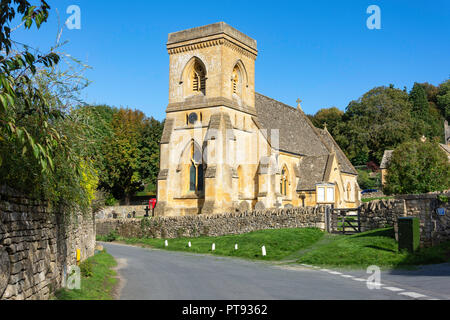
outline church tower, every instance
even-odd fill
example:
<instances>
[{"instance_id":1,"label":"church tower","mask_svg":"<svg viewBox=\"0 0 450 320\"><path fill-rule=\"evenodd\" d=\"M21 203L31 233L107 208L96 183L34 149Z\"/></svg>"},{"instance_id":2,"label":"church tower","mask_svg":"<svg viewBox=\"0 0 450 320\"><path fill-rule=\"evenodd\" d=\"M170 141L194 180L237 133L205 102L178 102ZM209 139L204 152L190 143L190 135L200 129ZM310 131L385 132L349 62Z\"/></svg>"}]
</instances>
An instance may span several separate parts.
<instances>
[{"instance_id":1,"label":"church tower","mask_svg":"<svg viewBox=\"0 0 450 320\"><path fill-rule=\"evenodd\" d=\"M217 212L231 211L236 205L239 185L237 168L235 164L237 136L250 132L252 117L256 117L255 102L255 85L254 80L257 51L256 41L223 22L168 34L167 49L170 57L169 80L169 103L166 110L166 121L161 141L160 172L158 178L158 200L156 215L170 215L209 214Z\"/></svg>"}]
</instances>

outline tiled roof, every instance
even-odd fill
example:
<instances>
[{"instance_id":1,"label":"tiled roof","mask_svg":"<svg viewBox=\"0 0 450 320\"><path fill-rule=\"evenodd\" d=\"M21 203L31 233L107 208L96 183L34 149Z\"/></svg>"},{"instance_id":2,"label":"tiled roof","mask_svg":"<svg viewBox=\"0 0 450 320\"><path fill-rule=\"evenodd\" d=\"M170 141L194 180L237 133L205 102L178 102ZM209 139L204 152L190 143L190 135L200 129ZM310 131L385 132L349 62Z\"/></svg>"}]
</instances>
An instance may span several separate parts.
<instances>
[{"instance_id":1,"label":"tiled roof","mask_svg":"<svg viewBox=\"0 0 450 320\"><path fill-rule=\"evenodd\" d=\"M169 143L170 139L173 129L174 120L172 119L166 119L161 139L161 144L165 144Z\"/></svg>"},{"instance_id":2,"label":"tiled roof","mask_svg":"<svg viewBox=\"0 0 450 320\"><path fill-rule=\"evenodd\" d=\"M271 137L271 130L279 130L279 150L300 155L315 156L328 155L330 152L320 138L317 129L312 125L303 112L280 102L255 92L255 105L257 113L257 119L253 118L260 129L267 129L267 137L272 146L275 147L275 136Z\"/></svg>"},{"instance_id":3,"label":"tiled roof","mask_svg":"<svg viewBox=\"0 0 450 320\"><path fill-rule=\"evenodd\" d=\"M323 129L318 129L324 141L330 149L335 150L341 173L342 172L343 172L357 175L358 173L346 156L342 150L328 131L329 130Z\"/></svg>"},{"instance_id":4,"label":"tiled roof","mask_svg":"<svg viewBox=\"0 0 450 320\"><path fill-rule=\"evenodd\" d=\"M315 190L315 185L318 183L324 182L326 179L325 175L327 167L328 162L331 161L331 155L324 155L320 156L309 156L302 158L299 167L300 174L299 181L297 185L297 191Z\"/></svg>"}]
</instances>

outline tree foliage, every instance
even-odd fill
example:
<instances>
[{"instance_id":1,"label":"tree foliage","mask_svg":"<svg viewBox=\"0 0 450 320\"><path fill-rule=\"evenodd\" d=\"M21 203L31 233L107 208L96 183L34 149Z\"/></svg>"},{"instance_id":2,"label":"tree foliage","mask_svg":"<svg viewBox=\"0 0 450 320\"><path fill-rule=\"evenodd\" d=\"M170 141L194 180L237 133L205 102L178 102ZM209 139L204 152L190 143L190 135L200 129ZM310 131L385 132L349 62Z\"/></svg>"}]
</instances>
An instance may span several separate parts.
<instances>
[{"instance_id":1,"label":"tree foliage","mask_svg":"<svg viewBox=\"0 0 450 320\"><path fill-rule=\"evenodd\" d=\"M93 156L94 164L99 176L99 187L109 193L108 202L113 203L113 199L124 199L127 204L132 195L146 187L154 190L156 186L156 181L159 170L159 144L164 124L152 117L146 117L141 111L121 108L117 109L106 106L86 106L76 110L74 112L95 130L86 134L93 138L91 147Z\"/></svg>"},{"instance_id":2,"label":"tree foliage","mask_svg":"<svg viewBox=\"0 0 450 320\"><path fill-rule=\"evenodd\" d=\"M443 141L444 133L443 126L444 120L449 118L450 112L450 79L437 86L427 83L415 83L411 91L396 89L393 85L377 87L369 91L357 100L350 102L344 114L336 108L320 109L314 116L310 116L311 121L319 128L326 122L329 131L354 165L364 165L371 161L379 164L385 150L394 148L404 142L422 137L422 135L430 139L438 138Z\"/></svg>"},{"instance_id":3,"label":"tree foliage","mask_svg":"<svg viewBox=\"0 0 450 320\"><path fill-rule=\"evenodd\" d=\"M388 172L384 189L385 194L404 194L425 193L433 191L442 191L450 188L450 166L448 158L446 154L440 147L437 141L428 141L412 140L399 145L394 151L388 167Z\"/></svg>"},{"instance_id":4,"label":"tree foliage","mask_svg":"<svg viewBox=\"0 0 450 320\"><path fill-rule=\"evenodd\" d=\"M12 31L9 24L17 14L21 14L24 27L28 30L34 23L38 29L47 19L50 6L42 0L39 7L31 5L27 0L5 0L0 3L0 51L5 55L0 56L0 181L4 184L37 197L49 200L52 205L85 210L89 208L96 185L96 174L89 160L90 154L86 148L86 138L83 133L84 124L71 117L68 107L74 103L78 103L77 94L87 83L83 80L79 73L73 72L72 66L68 65L66 70L62 71L58 67L61 53L56 52L56 46L46 54L31 51L30 46L17 44L11 37Z\"/></svg>"},{"instance_id":5,"label":"tree foliage","mask_svg":"<svg viewBox=\"0 0 450 320\"><path fill-rule=\"evenodd\" d=\"M333 133L338 124L342 121L342 119L344 112L335 107L330 107L332 108L323 108L318 111L317 112L311 120L315 126L323 129L326 125L328 132Z\"/></svg>"}]
</instances>

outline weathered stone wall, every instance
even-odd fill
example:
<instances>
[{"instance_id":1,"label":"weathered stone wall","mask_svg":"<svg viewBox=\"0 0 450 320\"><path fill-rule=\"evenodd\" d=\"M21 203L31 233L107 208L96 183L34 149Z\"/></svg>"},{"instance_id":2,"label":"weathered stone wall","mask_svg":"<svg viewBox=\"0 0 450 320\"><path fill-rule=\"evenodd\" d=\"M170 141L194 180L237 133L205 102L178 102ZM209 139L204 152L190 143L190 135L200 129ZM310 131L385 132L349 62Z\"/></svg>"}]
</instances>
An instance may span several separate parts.
<instances>
[{"instance_id":1,"label":"weathered stone wall","mask_svg":"<svg viewBox=\"0 0 450 320\"><path fill-rule=\"evenodd\" d=\"M46 203L29 199L5 187L0 187L0 299L5 300L40 299L48 299L55 290L61 287L68 266L76 264L76 248L80 250L82 260L94 254L95 242L95 221L92 216L75 215L71 217L60 213L50 212Z\"/></svg>"},{"instance_id":2,"label":"weathered stone wall","mask_svg":"<svg viewBox=\"0 0 450 320\"><path fill-rule=\"evenodd\" d=\"M368 198L385 197L384 193L381 191L376 191L378 192L365 193L361 195L362 200L363 199Z\"/></svg>"},{"instance_id":3,"label":"weathered stone wall","mask_svg":"<svg viewBox=\"0 0 450 320\"><path fill-rule=\"evenodd\" d=\"M106 235L115 230L120 236L127 237L140 237L173 238L182 236L189 237L194 237L202 235L217 236L232 234L240 234L263 229L293 228L306 227L317 227L325 230L324 215L324 207L307 207L303 208L282 209L223 214L168 217L155 217L148 220L138 219L105 219L96 221L96 225L97 235Z\"/></svg>"},{"instance_id":4,"label":"weathered stone wall","mask_svg":"<svg viewBox=\"0 0 450 320\"><path fill-rule=\"evenodd\" d=\"M375 200L370 202L364 203L360 206L360 218L361 230L362 232L385 227L390 226L396 227L397 220L399 216L405 216L405 204L404 200L392 199L388 199L386 200Z\"/></svg>"},{"instance_id":5,"label":"weathered stone wall","mask_svg":"<svg viewBox=\"0 0 450 320\"><path fill-rule=\"evenodd\" d=\"M421 195L411 195L399 196L398 198L404 199L406 216L414 216L418 217L420 221L421 237L421 245L426 246L430 246L438 244L444 241L450 240L450 203L448 202L441 203L438 198L438 194L423 194ZM438 215L437 210L439 207L445 208L445 215L442 216ZM447 193L443 196L450 197L450 193Z\"/></svg>"},{"instance_id":6,"label":"weathered stone wall","mask_svg":"<svg viewBox=\"0 0 450 320\"><path fill-rule=\"evenodd\" d=\"M397 223L399 217L405 217L409 216L418 217L420 221L421 246L432 246L444 241L450 240L450 202L441 203L438 198L438 194L422 194L420 195L404 195L398 196L394 199L382 200L376 200L362 204L359 208L360 212L360 223L362 232L389 226L393 226L397 236ZM333 230L336 230L337 213L334 213L331 219L333 223ZM436 211L440 207L445 208L447 212L442 216L438 215ZM450 193L445 193L444 196L450 197Z\"/></svg>"},{"instance_id":7,"label":"weathered stone wall","mask_svg":"<svg viewBox=\"0 0 450 320\"><path fill-rule=\"evenodd\" d=\"M96 219L102 219L113 218L115 214L117 218L127 218L128 216L132 217L133 210L135 212L135 216L137 217L144 216L145 214L145 209L146 205L121 205L119 206L108 206L104 208L97 213L96 214ZM150 210L148 215L152 215L152 211Z\"/></svg>"}]
</instances>

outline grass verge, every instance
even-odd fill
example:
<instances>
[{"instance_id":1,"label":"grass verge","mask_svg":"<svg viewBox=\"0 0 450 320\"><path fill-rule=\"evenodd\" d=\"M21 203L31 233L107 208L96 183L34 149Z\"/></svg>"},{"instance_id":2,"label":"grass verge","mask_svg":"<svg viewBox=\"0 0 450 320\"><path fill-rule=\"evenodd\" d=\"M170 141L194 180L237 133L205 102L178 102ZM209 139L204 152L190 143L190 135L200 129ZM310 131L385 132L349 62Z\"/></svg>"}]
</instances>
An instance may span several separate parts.
<instances>
[{"instance_id":1,"label":"grass verge","mask_svg":"<svg viewBox=\"0 0 450 320\"><path fill-rule=\"evenodd\" d=\"M395 197L393 196L385 196L383 197L379 197L367 198L363 198L362 197L361 202L365 203L363 202L368 202L376 200L382 200L395 199Z\"/></svg>"},{"instance_id":2,"label":"grass verge","mask_svg":"<svg viewBox=\"0 0 450 320\"><path fill-rule=\"evenodd\" d=\"M81 289L77 290L77 289L70 290L62 288L55 293L55 298L58 300L113 300L113 290L117 283L116 272L111 269L117 265L117 264L114 258L104 250L103 250L80 264L81 274Z\"/></svg>"},{"instance_id":3,"label":"grass verge","mask_svg":"<svg viewBox=\"0 0 450 320\"><path fill-rule=\"evenodd\" d=\"M424 248L412 254L407 252L398 250L398 243L395 241L393 228L384 228L353 235L331 235L333 239L299 256L296 262L313 265L352 268L366 268L371 265L375 265L385 268L406 268L420 265L446 262L450 260L450 242L443 243L437 246L430 248Z\"/></svg>"},{"instance_id":4,"label":"grass verge","mask_svg":"<svg viewBox=\"0 0 450 320\"><path fill-rule=\"evenodd\" d=\"M168 248L164 244L164 239L143 238L135 239L125 239L118 236L117 240L128 244L139 244L155 248L196 253L207 253L216 255L238 257L250 259L273 260L280 260L297 251L310 246L322 238L324 234L321 230L314 228L295 228L293 229L282 229L264 230L256 231L244 234L215 237L180 238L172 239L168 239ZM267 254L266 256L262 256L262 247L264 244ZM215 251L212 251L212 243L215 243ZM235 244L238 244L238 250L235 250ZM187 247L190 240L192 247ZM101 241L102 237L96 238Z\"/></svg>"}]
</instances>

